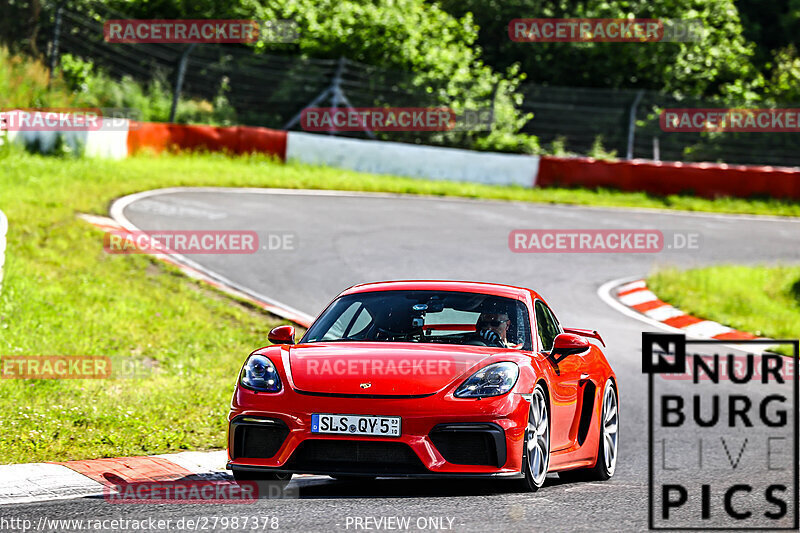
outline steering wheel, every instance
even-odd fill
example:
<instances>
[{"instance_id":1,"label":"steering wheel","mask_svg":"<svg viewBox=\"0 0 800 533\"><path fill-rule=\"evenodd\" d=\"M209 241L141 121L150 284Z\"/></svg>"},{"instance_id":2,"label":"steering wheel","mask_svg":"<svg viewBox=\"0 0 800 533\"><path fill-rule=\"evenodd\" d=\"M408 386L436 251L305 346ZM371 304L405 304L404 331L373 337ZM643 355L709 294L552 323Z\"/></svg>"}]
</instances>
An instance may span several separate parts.
<instances>
[{"instance_id":1,"label":"steering wheel","mask_svg":"<svg viewBox=\"0 0 800 533\"><path fill-rule=\"evenodd\" d=\"M397 332L382 328L376 327L375 340L393 340L399 337L404 338L404 340L408 340L410 333L406 332Z\"/></svg>"},{"instance_id":2,"label":"steering wheel","mask_svg":"<svg viewBox=\"0 0 800 533\"><path fill-rule=\"evenodd\" d=\"M463 342L464 345L469 345L485 347L489 345L483 340L479 338L472 338Z\"/></svg>"}]
</instances>

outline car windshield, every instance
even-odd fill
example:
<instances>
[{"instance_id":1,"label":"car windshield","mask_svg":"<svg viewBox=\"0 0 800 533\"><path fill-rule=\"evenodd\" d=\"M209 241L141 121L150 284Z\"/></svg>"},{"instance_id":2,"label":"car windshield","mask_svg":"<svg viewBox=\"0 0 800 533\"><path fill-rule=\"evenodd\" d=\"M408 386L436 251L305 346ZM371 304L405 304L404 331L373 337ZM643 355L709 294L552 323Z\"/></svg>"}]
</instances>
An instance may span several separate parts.
<instances>
[{"instance_id":1,"label":"car windshield","mask_svg":"<svg viewBox=\"0 0 800 533\"><path fill-rule=\"evenodd\" d=\"M527 309L521 301L486 294L462 292L425 290L421 291L382 291L359 293L343 296L334 301L309 329L301 342L369 341L433 343L504 347L531 350L530 324Z\"/></svg>"}]
</instances>

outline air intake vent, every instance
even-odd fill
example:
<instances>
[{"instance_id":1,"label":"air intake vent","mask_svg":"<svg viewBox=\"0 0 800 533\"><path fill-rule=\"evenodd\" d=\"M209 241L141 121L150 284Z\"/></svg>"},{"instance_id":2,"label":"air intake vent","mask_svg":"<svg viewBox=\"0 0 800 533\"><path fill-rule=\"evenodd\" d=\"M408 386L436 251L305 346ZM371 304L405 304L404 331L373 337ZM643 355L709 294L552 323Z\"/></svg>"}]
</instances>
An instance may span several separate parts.
<instances>
[{"instance_id":1,"label":"air intake vent","mask_svg":"<svg viewBox=\"0 0 800 533\"><path fill-rule=\"evenodd\" d=\"M429 436L437 449L448 463L462 465L483 465L501 467L505 464L506 456L505 438L502 428L494 424L442 424L434 427Z\"/></svg>"},{"instance_id":2,"label":"air intake vent","mask_svg":"<svg viewBox=\"0 0 800 533\"><path fill-rule=\"evenodd\" d=\"M367 473L387 475L429 473L413 450L404 443L395 442L331 440L312 439L303 441L285 467L292 470L319 473Z\"/></svg>"},{"instance_id":3,"label":"air intake vent","mask_svg":"<svg viewBox=\"0 0 800 533\"><path fill-rule=\"evenodd\" d=\"M276 455L289 433L289 429L283 421L272 419L260 419L241 417L234 420L231 425L233 436L233 458L256 458L267 459Z\"/></svg>"}]
</instances>

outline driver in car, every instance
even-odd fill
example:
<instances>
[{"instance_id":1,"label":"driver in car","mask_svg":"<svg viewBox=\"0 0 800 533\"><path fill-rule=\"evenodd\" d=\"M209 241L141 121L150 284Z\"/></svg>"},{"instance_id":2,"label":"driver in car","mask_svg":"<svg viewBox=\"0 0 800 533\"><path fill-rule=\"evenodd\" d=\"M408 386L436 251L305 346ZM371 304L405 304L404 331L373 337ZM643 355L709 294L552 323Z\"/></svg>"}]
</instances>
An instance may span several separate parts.
<instances>
[{"instance_id":1,"label":"driver in car","mask_svg":"<svg viewBox=\"0 0 800 533\"><path fill-rule=\"evenodd\" d=\"M507 340L507 334L510 324L510 320L507 313L502 312L498 313L481 313L476 324L476 332L489 346L493 346L509 348L515 346Z\"/></svg>"}]
</instances>

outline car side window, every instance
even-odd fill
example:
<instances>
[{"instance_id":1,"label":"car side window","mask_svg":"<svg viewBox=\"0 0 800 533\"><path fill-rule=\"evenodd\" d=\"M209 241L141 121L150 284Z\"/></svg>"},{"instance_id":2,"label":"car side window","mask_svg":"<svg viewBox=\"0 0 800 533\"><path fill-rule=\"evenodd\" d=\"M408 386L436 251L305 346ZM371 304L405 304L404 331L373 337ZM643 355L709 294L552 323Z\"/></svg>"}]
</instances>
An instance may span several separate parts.
<instances>
[{"instance_id":1,"label":"car side window","mask_svg":"<svg viewBox=\"0 0 800 533\"><path fill-rule=\"evenodd\" d=\"M364 306L361 311L354 317L345 333L345 337L352 338L357 337L363 333L364 333L368 326L372 324L373 318Z\"/></svg>"},{"instance_id":2,"label":"car side window","mask_svg":"<svg viewBox=\"0 0 800 533\"><path fill-rule=\"evenodd\" d=\"M541 301L536 301L535 306L535 312L538 332L542 347L542 351L551 351L555 337L561 333L560 327L557 320L551 310Z\"/></svg>"},{"instance_id":3,"label":"car side window","mask_svg":"<svg viewBox=\"0 0 800 533\"><path fill-rule=\"evenodd\" d=\"M348 308L344 310L338 318L330 327L321 340L334 340L342 337L348 325L356 318L356 314L361 308L361 304L358 302L353 302Z\"/></svg>"}]
</instances>

